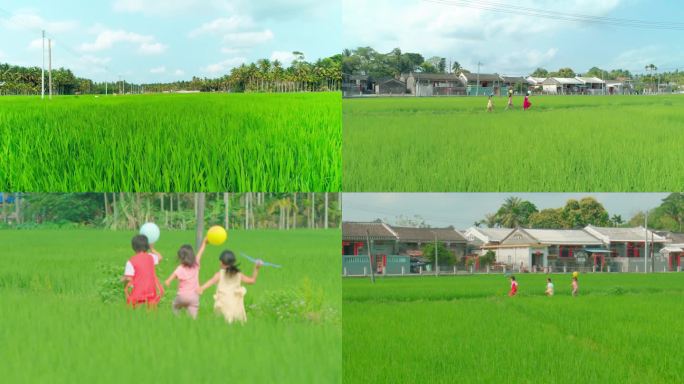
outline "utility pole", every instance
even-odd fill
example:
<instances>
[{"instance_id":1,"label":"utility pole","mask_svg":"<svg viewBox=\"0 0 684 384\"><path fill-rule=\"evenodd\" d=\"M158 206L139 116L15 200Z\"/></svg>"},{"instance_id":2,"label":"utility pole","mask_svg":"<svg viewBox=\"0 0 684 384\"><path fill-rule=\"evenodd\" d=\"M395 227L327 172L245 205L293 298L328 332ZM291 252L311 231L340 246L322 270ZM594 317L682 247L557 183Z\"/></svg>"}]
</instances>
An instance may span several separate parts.
<instances>
[{"instance_id":1,"label":"utility pole","mask_svg":"<svg viewBox=\"0 0 684 384\"><path fill-rule=\"evenodd\" d=\"M438 249L437 238L436 233L433 232L434 239L435 239L434 243L435 253L435 276L437 277L439 274L438 255Z\"/></svg>"},{"instance_id":2,"label":"utility pole","mask_svg":"<svg viewBox=\"0 0 684 384\"><path fill-rule=\"evenodd\" d=\"M374 266L372 254L371 250L372 246L371 240L370 239L369 230L366 230L366 236L367 244L366 242L367 248L369 261L370 271L371 282L374 283L375 281L374 272L373 270Z\"/></svg>"},{"instance_id":3,"label":"utility pole","mask_svg":"<svg viewBox=\"0 0 684 384\"><path fill-rule=\"evenodd\" d=\"M42 30L42 59L41 80L41 99L44 99L45 93L45 30Z\"/></svg>"},{"instance_id":4,"label":"utility pole","mask_svg":"<svg viewBox=\"0 0 684 384\"><path fill-rule=\"evenodd\" d=\"M476 96L480 95L479 94L480 81L479 80L480 71L480 67L482 64L479 60L477 64L478 68L477 75L476 79L477 77L476 83L477 81L476 88Z\"/></svg>"},{"instance_id":5,"label":"utility pole","mask_svg":"<svg viewBox=\"0 0 684 384\"><path fill-rule=\"evenodd\" d=\"M48 53L49 59L48 63L49 83L49 98L52 99L52 84L51 65L51 39L48 39Z\"/></svg>"},{"instance_id":6,"label":"utility pole","mask_svg":"<svg viewBox=\"0 0 684 384\"><path fill-rule=\"evenodd\" d=\"M647 271L647 267L648 247L648 216L649 210L646 210L645 217L645 240L644 261L644 273L648 272Z\"/></svg>"}]
</instances>

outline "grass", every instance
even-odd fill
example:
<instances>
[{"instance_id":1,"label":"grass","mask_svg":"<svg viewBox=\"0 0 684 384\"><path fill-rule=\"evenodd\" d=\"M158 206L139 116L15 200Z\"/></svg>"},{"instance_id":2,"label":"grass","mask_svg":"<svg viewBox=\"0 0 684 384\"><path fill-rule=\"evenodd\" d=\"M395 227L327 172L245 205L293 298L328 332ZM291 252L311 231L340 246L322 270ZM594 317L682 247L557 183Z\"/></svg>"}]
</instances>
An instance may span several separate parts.
<instances>
[{"instance_id":1,"label":"grass","mask_svg":"<svg viewBox=\"0 0 684 384\"><path fill-rule=\"evenodd\" d=\"M545 275L516 275L520 284L520 296L512 298L506 297L509 281L502 275L378 279L373 287L367 279L343 279L343 383L367 382L382 383L412 382L431 383L459 382L464 383L661 383L682 382L684 378L684 362L680 353L684 338L681 328L681 315L684 311L684 274L580 274L580 297L570 296L570 274L553 276L556 288L556 297L544 297Z\"/></svg>"},{"instance_id":2,"label":"grass","mask_svg":"<svg viewBox=\"0 0 684 384\"><path fill-rule=\"evenodd\" d=\"M341 294L338 251L339 231L231 231L227 247L208 246L201 269L201 281L205 281L219 268L218 256L225 247L283 265L283 269L263 268L256 285L247 287L246 302L248 321L245 325L229 325L213 313L213 289L202 296L198 320L193 321L187 316L173 316L170 306L177 286L168 289L157 311L131 310L123 304L122 284L118 286L118 298L111 302L102 302L101 295L111 288L109 282L122 274L125 262L132 254L129 243L133 233L92 230L3 230L0 234L3 251L0 256L0 354L0 368L5 383L135 382L272 382L291 383L314 382L341 382ZM181 243L193 243L193 232L163 232L157 248L165 257L158 267L158 276L164 280L176 266L175 254ZM273 297L289 297L306 303L307 310L318 312L293 313L287 318L275 316L265 306L285 307ZM240 265L250 275L253 267L248 261Z\"/></svg>"},{"instance_id":3,"label":"grass","mask_svg":"<svg viewBox=\"0 0 684 384\"><path fill-rule=\"evenodd\" d=\"M522 97L515 97L516 110L505 111L506 98L495 98L495 112L485 113L487 98L388 98L343 100L343 190L348 191L439 191L486 192L505 191L564 192L577 191L612 192L680 190L683 186L684 168L676 166L680 161L680 143L684 141L684 95L661 96L561 96L531 97L532 109L526 112L521 111Z\"/></svg>"},{"instance_id":4,"label":"grass","mask_svg":"<svg viewBox=\"0 0 684 384\"><path fill-rule=\"evenodd\" d=\"M339 191L341 182L341 106L339 93L317 93L313 94L229 94L112 96L96 98L92 96L66 96L47 101L34 97L0 97L0 190L81 192L94 191L168 191L185 192L208 191L319 191Z\"/></svg>"}]
</instances>

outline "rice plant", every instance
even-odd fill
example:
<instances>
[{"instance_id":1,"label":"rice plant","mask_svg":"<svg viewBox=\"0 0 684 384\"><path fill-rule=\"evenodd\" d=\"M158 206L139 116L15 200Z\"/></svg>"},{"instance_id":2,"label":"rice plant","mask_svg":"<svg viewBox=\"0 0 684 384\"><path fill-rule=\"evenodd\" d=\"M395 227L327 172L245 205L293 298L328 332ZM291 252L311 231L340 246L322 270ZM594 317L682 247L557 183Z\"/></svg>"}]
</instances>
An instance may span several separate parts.
<instances>
[{"instance_id":1,"label":"rice plant","mask_svg":"<svg viewBox=\"0 0 684 384\"><path fill-rule=\"evenodd\" d=\"M17 97L0 97L0 190L25 191L186 191L339 191L341 182L341 107L339 93L317 93L313 94L224 94L113 96L103 97L58 97L49 102L35 98Z\"/></svg>"},{"instance_id":2,"label":"rice plant","mask_svg":"<svg viewBox=\"0 0 684 384\"><path fill-rule=\"evenodd\" d=\"M3 309L0 319L0 370L6 383L141 382L266 382L295 383L312 382L339 383L341 379L341 292L338 257L339 231L230 231L228 242L222 247L208 246L202 263L200 280L205 281L219 269L218 254L226 248L283 264L282 269L262 268L256 285L248 286L245 298L248 320L245 325L229 325L213 312L213 290L202 295L198 319L194 321L187 316L174 316L170 308L176 286L167 289L157 311L132 310L123 303L123 286L118 281L126 261L132 254L130 239L134 233L94 230L1 230L0 238L4 250L0 256L0 305ZM181 243L193 243L194 233L187 231L164 231L156 247L165 257L157 268L158 277L165 279L177 265L176 252ZM275 309L297 307L285 316L274 316ZM240 267L249 275L253 264L241 259Z\"/></svg>"},{"instance_id":3,"label":"rice plant","mask_svg":"<svg viewBox=\"0 0 684 384\"><path fill-rule=\"evenodd\" d=\"M571 297L571 274L551 274L556 287L555 297L544 296L546 275L515 275L520 285L519 296L511 298L506 295L510 282L502 275L399 278L377 279L373 285L366 279L344 279L343 284L343 382L371 382L378 383L421 382L430 383L453 382L594 383L668 383L684 381L684 362L679 355L684 338L678 327L684 308L684 274L604 274L580 274L580 296Z\"/></svg>"},{"instance_id":4,"label":"rice plant","mask_svg":"<svg viewBox=\"0 0 684 384\"><path fill-rule=\"evenodd\" d=\"M578 96L532 97L532 109L523 113L520 106L522 99L516 97L517 109L505 111L506 98L495 98L494 113L486 113L486 98L407 98L343 99L343 187L345 191L461 191L465 192L532 191L536 192L575 191L613 192L679 190L684 186L684 168L677 165L681 162L681 144L684 140L684 95L662 96L612 96L598 97Z\"/></svg>"}]
</instances>

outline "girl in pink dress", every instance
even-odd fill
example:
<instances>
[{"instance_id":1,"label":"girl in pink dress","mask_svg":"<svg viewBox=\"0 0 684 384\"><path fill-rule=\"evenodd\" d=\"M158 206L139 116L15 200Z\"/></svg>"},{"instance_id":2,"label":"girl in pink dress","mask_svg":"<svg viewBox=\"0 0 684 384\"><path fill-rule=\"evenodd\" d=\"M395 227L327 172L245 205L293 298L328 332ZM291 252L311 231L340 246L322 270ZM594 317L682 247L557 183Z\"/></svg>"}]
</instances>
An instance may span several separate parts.
<instances>
[{"instance_id":1,"label":"girl in pink dress","mask_svg":"<svg viewBox=\"0 0 684 384\"><path fill-rule=\"evenodd\" d=\"M207 238L205 237L196 256L195 255L191 246L186 244L180 247L178 253L179 265L170 276L166 279L165 284L168 287L175 278L179 280L177 295L173 302L172 307L173 311L177 314L184 308L193 319L197 317L199 305L199 295L197 291L199 288L199 273L201 258L204 252L207 242Z\"/></svg>"},{"instance_id":2,"label":"girl in pink dress","mask_svg":"<svg viewBox=\"0 0 684 384\"><path fill-rule=\"evenodd\" d=\"M531 104L529 100L529 95L526 95L524 99L523 107L525 111L529 109L531 106Z\"/></svg>"}]
</instances>

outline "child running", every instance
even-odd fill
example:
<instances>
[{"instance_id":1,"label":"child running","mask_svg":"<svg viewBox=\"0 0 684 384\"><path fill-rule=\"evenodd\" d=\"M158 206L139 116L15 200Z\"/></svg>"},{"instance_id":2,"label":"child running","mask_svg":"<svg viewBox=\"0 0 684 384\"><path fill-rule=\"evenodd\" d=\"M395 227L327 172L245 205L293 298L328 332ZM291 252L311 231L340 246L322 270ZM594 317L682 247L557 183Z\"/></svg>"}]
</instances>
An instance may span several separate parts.
<instances>
[{"instance_id":1,"label":"child running","mask_svg":"<svg viewBox=\"0 0 684 384\"><path fill-rule=\"evenodd\" d=\"M488 98L487 108L487 112L492 112L493 110L493 105L492 96L491 94Z\"/></svg>"},{"instance_id":2,"label":"child running","mask_svg":"<svg viewBox=\"0 0 684 384\"><path fill-rule=\"evenodd\" d=\"M517 294L518 288L518 283L516 280L515 276L511 276L510 278L511 284L511 288L508 295L511 297L515 296Z\"/></svg>"},{"instance_id":3,"label":"child running","mask_svg":"<svg viewBox=\"0 0 684 384\"><path fill-rule=\"evenodd\" d=\"M547 278L547 283L545 293L549 297L554 295L554 285L552 282L551 278Z\"/></svg>"},{"instance_id":4,"label":"child running","mask_svg":"<svg viewBox=\"0 0 684 384\"><path fill-rule=\"evenodd\" d=\"M136 254L130 258L126 264L124 274L124 279L126 283L124 290L126 302L134 308L138 305L144 303L151 308L156 307L163 294L163 289L156 275L155 267L163 257L148 243L148 238L144 235L138 235L132 238L132 247Z\"/></svg>"},{"instance_id":5,"label":"child running","mask_svg":"<svg viewBox=\"0 0 684 384\"><path fill-rule=\"evenodd\" d=\"M513 91L514 90L510 89L508 91L508 102L506 108L506 110L513 108L512 95L513 97Z\"/></svg>"},{"instance_id":6,"label":"child running","mask_svg":"<svg viewBox=\"0 0 684 384\"><path fill-rule=\"evenodd\" d=\"M244 297L246 290L241 284L254 284L257 279L259 270L261 266L261 262L257 261L253 274L251 277L242 274L236 263L236 257L232 251L226 250L221 253L219 258L221 265L221 269L208 281L197 290L200 295L209 287L218 283L214 297L215 301L214 308L215 312L222 314L228 323L232 323L236 321L243 323L247 321L244 305Z\"/></svg>"},{"instance_id":7,"label":"child running","mask_svg":"<svg viewBox=\"0 0 684 384\"><path fill-rule=\"evenodd\" d=\"M196 320L199 306L199 295L197 291L199 287L199 274L201 259L207 243L207 239L205 236L196 256L191 246L186 244L181 246L178 252L179 265L170 276L166 279L165 284L168 288L174 279L178 279L178 289L176 297L173 302L172 307L174 313L178 314L182 309L186 309L189 315Z\"/></svg>"},{"instance_id":8,"label":"child running","mask_svg":"<svg viewBox=\"0 0 684 384\"><path fill-rule=\"evenodd\" d=\"M531 106L531 104L529 100L529 91L528 93L524 99L523 107L525 111L529 109Z\"/></svg>"},{"instance_id":9,"label":"child running","mask_svg":"<svg viewBox=\"0 0 684 384\"><path fill-rule=\"evenodd\" d=\"M577 296L578 294L578 279L577 277L573 277L572 280L572 296Z\"/></svg>"}]
</instances>

